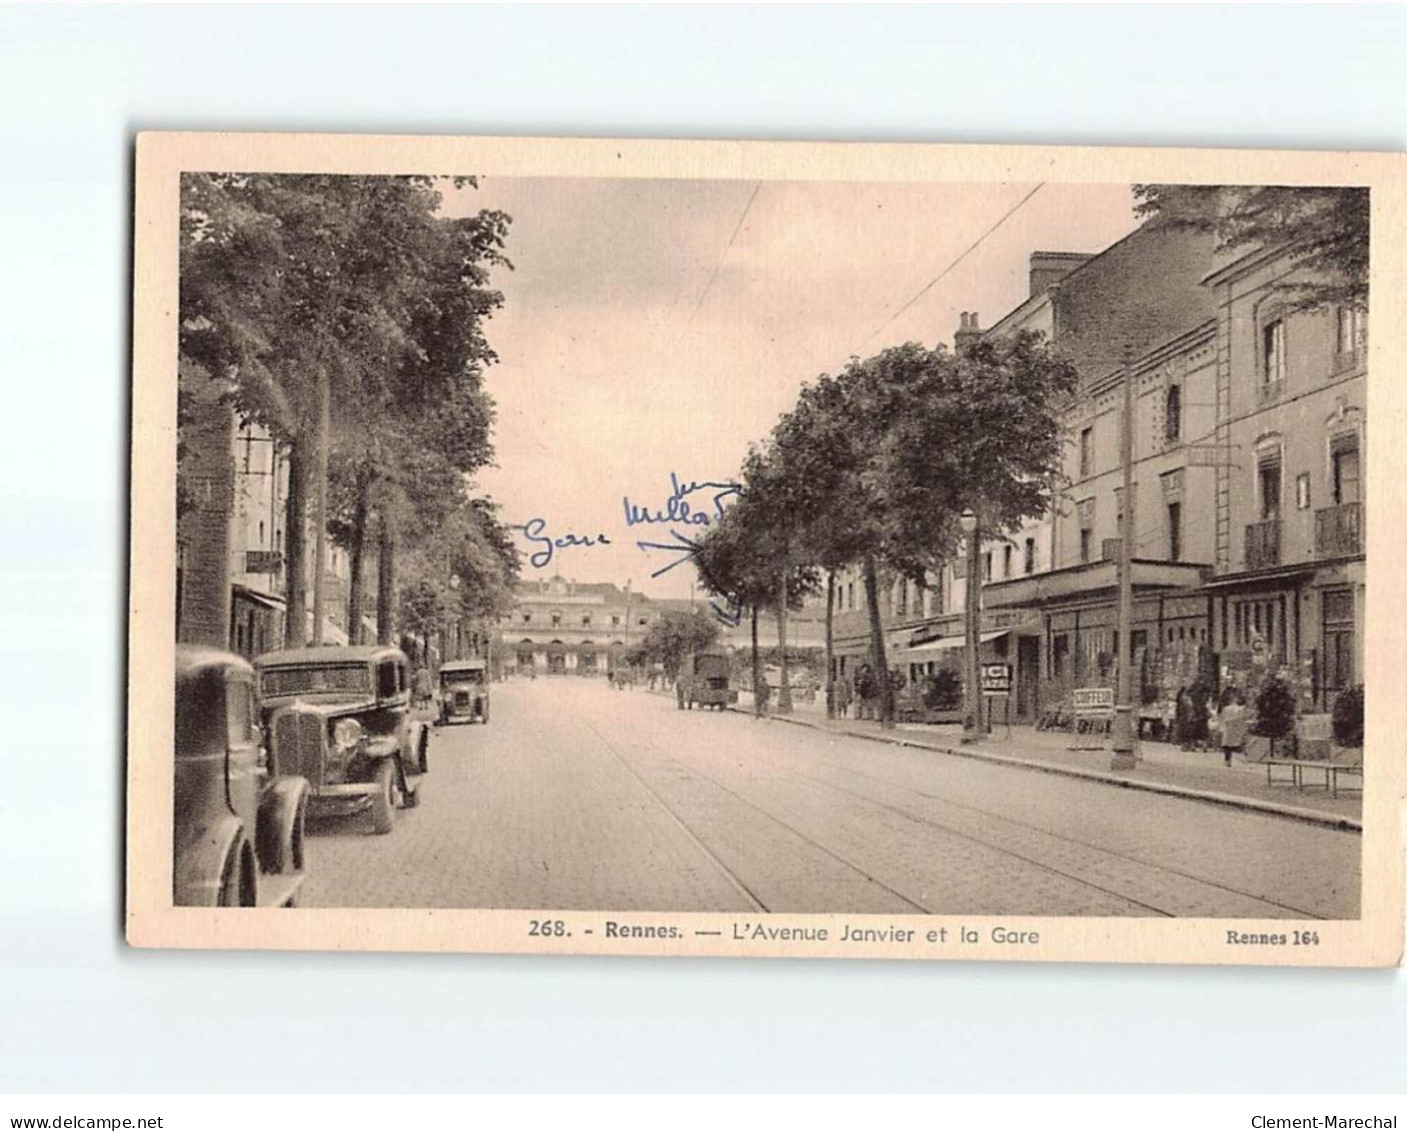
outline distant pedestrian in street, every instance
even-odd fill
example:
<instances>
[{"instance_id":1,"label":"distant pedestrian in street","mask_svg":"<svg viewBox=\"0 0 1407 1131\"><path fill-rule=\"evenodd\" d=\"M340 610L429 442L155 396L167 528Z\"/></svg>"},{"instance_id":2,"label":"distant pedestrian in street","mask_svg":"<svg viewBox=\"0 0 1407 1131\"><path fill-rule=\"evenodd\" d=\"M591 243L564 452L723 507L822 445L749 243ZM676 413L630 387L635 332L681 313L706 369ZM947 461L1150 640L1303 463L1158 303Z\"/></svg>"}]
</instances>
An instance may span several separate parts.
<instances>
[{"instance_id":1,"label":"distant pedestrian in street","mask_svg":"<svg viewBox=\"0 0 1407 1131\"><path fill-rule=\"evenodd\" d=\"M1218 716L1221 749L1224 757L1224 763L1227 767L1231 766L1233 753L1243 753L1249 725L1244 699L1238 690L1230 688L1223 700L1223 705Z\"/></svg>"}]
</instances>

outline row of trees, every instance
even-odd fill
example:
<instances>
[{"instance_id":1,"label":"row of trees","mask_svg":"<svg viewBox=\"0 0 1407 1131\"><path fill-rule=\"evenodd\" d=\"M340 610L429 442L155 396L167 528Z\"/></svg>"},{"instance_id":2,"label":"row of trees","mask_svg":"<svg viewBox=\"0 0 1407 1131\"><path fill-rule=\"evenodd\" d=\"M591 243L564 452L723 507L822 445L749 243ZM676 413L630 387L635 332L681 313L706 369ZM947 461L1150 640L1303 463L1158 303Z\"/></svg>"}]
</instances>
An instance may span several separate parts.
<instances>
[{"instance_id":1,"label":"row of trees","mask_svg":"<svg viewBox=\"0 0 1407 1131\"><path fill-rule=\"evenodd\" d=\"M325 566L329 538L346 548L351 563L350 636L359 641L367 599L368 562L375 546L377 637L390 643L399 605L403 630L423 635L459 617L496 617L509 603L518 560L492 503L468 494L469 477L492 460L493 404L483 385L484 370L496 359L484 335L485 322L504 299L489 283L491 269L512 267L503 252L510 217L489 209L461 219L441 216L441 181L419 176L346 176L218 173L184 175L181 189L179 351L185 380L219 380L240 416L267 427L287 457L290 477L286 506L287 646L304 644L307 610L303 584L309 551L305 531L313 530L313 640L320 643L325 615ZM455 188L475 187L473 178L455 178Z\"/></svg>"},{"instance_id":2,"label":"row of trees","mask_svg":"<svg viewBox=\"0 0 1407 1131\"><path fill-rule=\"evenodd\" d=\"M878 594L900 576L923 588L958 548L964 510L979 516L979 537L994 537L1045 511L1057 487L1063 439L1059 415L1075 387L1076 372L1033 333L1001 341L976 343L960 354L912 343L888 350L803 386L796 405L745 459L738 500L703 540L695 559L705 587L751 611L755 667L760 661L756 643L758 614L769 609L777 616L779 645L785 657L787 612L827 581L826 670L831 670L836 570L858 566L864 580L874 671L888 671ZM894 687L880 679L882 722L894 726ZM791 709L788 664L782 665L777 709Z\"/></svg>"}]
</instances>

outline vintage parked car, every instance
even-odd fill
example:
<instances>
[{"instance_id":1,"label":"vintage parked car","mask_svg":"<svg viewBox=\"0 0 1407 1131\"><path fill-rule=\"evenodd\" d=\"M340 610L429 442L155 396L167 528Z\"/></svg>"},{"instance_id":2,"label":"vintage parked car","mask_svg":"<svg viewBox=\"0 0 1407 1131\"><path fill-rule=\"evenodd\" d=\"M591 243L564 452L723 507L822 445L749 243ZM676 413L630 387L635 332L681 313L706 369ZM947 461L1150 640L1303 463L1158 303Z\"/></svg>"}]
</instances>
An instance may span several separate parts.
<instances>
[{"instance_id":1,"label":"vintage parked car","mask_svg":"<svg viewBox=\"0 0 1407 1131\"><path fill-rule=\"evenodd\" d=\"M712 650L698 652L686 658L676 684L677 705L681 709L692 709L695 704L722 710L737 700L737 692L730 687L731 661L726 652Z\"/></svg>"},{"instance_id":2,"label":"vintage parked car","mask_svg":"<svg viewBox=\"0 0 1407 1131\"><path fill-rule=\"evenodd\" d=\"M173 900L176 906L294 906L304 875L304 827L310 784L285 761L266 749L260 730L254 668L240 656L212 649L178 646L175 677L174 830Z\"/></svg>"},{"instance_id":3,"label":"vintage parked car","mask_svg":"<svg viewBox=\"0 0 1407 1131\"><path fill-rule=\"evenodd\" d=\"M440 686L439 723L446 724L462 720L473 722L476 718L485 725L489 720L489 688L487 663L483 658L444 662L439 671Z\"/></svg>"},{"instance_id":4,"label":"vintage parked car","mask_svg":"<svg viewBox=\"0 0 1407 1131\"><path fill-rule=\"evenodd\" d=\"M397 807L413 808L418 799L411 777L428 772L429 726L411 715L408 659L402 651L389 646L339 646L283 650L265 654L256 660L265 727L281 763L295 768L309 780L311 812L320 815L344 815L368 810L375 833L391 832Z\"/></svg>"}]
</instances>

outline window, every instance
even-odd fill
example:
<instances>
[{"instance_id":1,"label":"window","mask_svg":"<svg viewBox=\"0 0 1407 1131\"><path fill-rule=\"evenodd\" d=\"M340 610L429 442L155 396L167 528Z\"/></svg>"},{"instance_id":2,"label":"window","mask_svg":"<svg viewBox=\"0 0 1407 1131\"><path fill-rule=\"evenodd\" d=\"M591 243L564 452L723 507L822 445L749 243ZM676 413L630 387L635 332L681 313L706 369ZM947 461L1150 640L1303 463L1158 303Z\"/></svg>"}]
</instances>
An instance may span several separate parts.
<instances>
[{"instance_id":1,"label":"window","mask_svg":"<svg viewBox=\"0 0 1407 1131\"><path fill-rule=\"evenodd\" d=\"M991 551L986 551L983 556L983 582L991 581L992 576L992 565L993 563Z\"/></svg>"},{"instance_id":2,"label":"window","mask_svg":"<svg viewBox=\"0 0 1407 1131\"><path fill-rule=\"evenodd\" d=\"M265 539L265 522L261 519L258 524L258 544L261 549L264 545Z\"/></svg>"},{"instance_id":3,"label":"window","mask_svg":"<svg viewBox=\"0 0 1407 1131\"><path fill-rule=\"evenodd\" d=\"M1058 634L1053 637L1053 643L1051 660L1052 678L1059 679L1067 675L1070 653L1070 639L1068 634Z\"/></svg>"},{"instance_id":4,"label":"window","mask_svg":"<svg viewBox=\"0 0 1407 1131\"><path fill-rule=\"evenodd\" d=\"M1309 472L1298 474L1296 481L1296 501L1297 509L1302 510L1310 509L1311 503L1310 480Z\"/></svg>"},{"instance_id":5,"label":"window","mask_svg":"<svg viewBox=\"0 0 1407 1131\"><path fill-rule=\"evenodd\" d=\"M908 593L909 587L907 579L901 579L898 585L898 607L897 611L899 615L906 615L908 610Z\"/></svg>"},{"instance_id":6,"label":"window","mask_svg":"<svg viewBox=\"0 0 1407 1131\"><path fill-rule=\"evenodd\" d=\"M378 666L377 677L377 685L378 695L382 698L390 698L395 696L397 692L397 664L393 661L386 661Z\"/></svg>"},{"instance_id":7,"label":"window","mask_svg":"<svg viewBox=\"0 0 1407 1131\"><path fill-rule=\"evenodd\" d=\"M553 611L551 614L551 623L554 628L561 625L562 615L560 611Z\"/></svg>"},{"instance_id":8,"label":"window","mask_svg":"<svg viewBox=\"0 0 1407 1131\"><path fill-rule=\"evenodd\" d=\"M583 626L590 626L592 622L591 614L583 614L581 620Z\"/></svg>"},{"instance_id":9,"label":"window","mask_svg":"<svg viewBox=\"0 0 1407 1131\"><path fill-rule=\"evenodd\" d=\"M1079 447L1079 473L1081 478L1088 478L1093 472L1093 427L1086 427L1080 432Z\"/></svg>"},{"instance_id":10,"label":"window","mask_svg":"<svg viewBox=\"0 0 1407 1131\"><path fill-rule=\"evenodd\" d=\"M1013 573L1012 567L1013 553L1013 545L1007 544L1003 550L1003 578L1010 578Z\"/></svg>"},{"instance_id":11,"label":"window","mask_svg":"<svg viewBox=\"0 0 1407 1131\"><path fill-rule=\"evenodd\" d=\"M227 742L231 747L246 746L256 740L257 724L257 714L254 703L253 688L251 684L230 678L226 683Z\"/></svg>"},{"instance_id":12,"label":"window","mask_svg":"<svg viewBox=\"0 0 1407 1131\"><path fill-rule=\"evenodd\" d=\"M1095 499L1089 498L1077 503L1077 516L1080 532L1079 536L1080 556L1081 563L1088 563L1092 557L1094 531Z\"/></svg>"},{"instance_id":13,"label":"window","mask_svg":"<svg viewBox=\"0 0 1407 1131\"><path fill-rule=\"evenodd\" d=\"M1337 331L1336 350L1339 355L1349 355L1357 352L1361 346L1363 338L1363 313L1351 307L1338 307L1337 312Z\"/></svg>"},{"instance_id":14,"label":"window","mask_svg":"<svg viewBox=\"0 0 1407 1131\"><path fill-rule=\"evenodd\" d=\"M621 619L619 615L611 615L611 624L613 627L621 625L620 624Z\"/></svg>"},{"instance_id":15,"label":"window","mask_svg":"<svg viewBox=\"0 0 1407 1131\"><path fill-rule=\"evenodd\" d=\"M1354 604L1352 591L1346 590L1325 590L1322 599L1322 619L1324 652L1323 679L1326 705L1332 705L1334 696L1341 690L1354 684Z\"/></svg>"},{"instance_id":16,"label":"window","mask_svg":"<svg viewBox=\"0 0 1407 1131\"><path fill-rule=\"evenodd\" d=\"M1176 562L1181 560L1182 550L1182 526L1181 505L1180 501L1167 504L1168 538L1168 560Z\"/></svg>"},{"instance_id":17,"label":"window","mask_svg":"<svg viewBox=\"0 0 1407 1131\"><path fill-rule=\"evenodd\" d=\"M1260 517L1262 521L1277 520L1280 516L1281 499L1280 494L1281 466L1280 457L1278 451L1272 455L1262 455L1257 468L1258 490L1260 505Z\"/></svg>"},{"instance_id":18,"label":"window","mask_svg":"<svg viewBox=\"0 0 1407 1131\"><path fill-rule=\"evenodd\" d=\"M1024 572L1029 575L1034 572L1036 551L1036 543L1034 537L1029 537L1025 539L1024 550Z\"/></svg>"},{"instance_id":19,"label":"window","mask_svg":"<svg viewBox=\"0 0 1407 1131\"><path fill-rule=\"evenodd\" d=\"M648 621L648 617L639 617L638 620L638 626L642 627L647 625Z\"/></svg>"},{"instance_id":20,"label":"window","mask_svg":"<svg viewBox=\"0 0 1407 1131\"><path fill-rule=\"evenodd\" d=\"M1169 444L1179 443L1181 431L1181 390L1180 385L1174 384L1167 389L1165 400L1165 412L1164 429L1165 441Z\"/></svg>"},{"instance_id":21,"label":"window","mask_svg":"<svg viewBox=\"0 0 1407 1131\"><path fill-rule=\"evenodd\" d=\"M1360 465L1357 436L1352 434L1336 438L1331 445L1331 487L1334 505L1360 502Z\"/></svg>"},{"instance_id":22,"label":"window","mask_svg":"<svg viewBox=\"0 0 1407 1131\"><path fill-rule=\"evenodd\" d=\"M525 624L530 624L532 621L532 615L529 611L522 614L522 622Z\"/></svg>"},{"instance_id":23,"label":"window","mask_svg":"<svg viewBox=\"0 0 1407 1131\"><path fill-rule=\"evenodd\" d=\"M1277 319L1265 325L1262 331L1263 356L1262 383L1268 385L1275 385L1282 381L1285 375L1284 327L1283 320Z\"/></svg>"}]
</instances>

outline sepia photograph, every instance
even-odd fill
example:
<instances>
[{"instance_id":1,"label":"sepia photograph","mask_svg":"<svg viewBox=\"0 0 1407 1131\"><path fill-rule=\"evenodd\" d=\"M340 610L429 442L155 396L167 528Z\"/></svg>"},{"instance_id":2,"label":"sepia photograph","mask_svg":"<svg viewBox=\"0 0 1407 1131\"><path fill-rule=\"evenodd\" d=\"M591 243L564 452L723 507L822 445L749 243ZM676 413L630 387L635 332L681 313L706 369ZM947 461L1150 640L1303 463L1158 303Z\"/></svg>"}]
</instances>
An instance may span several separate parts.
<instances>
[{"instance_id":1,"label":"sepia photograph","mask_svg":"<svg viewBox=\"0 0 1407 1131\"><path fill-rule=\"evenodd\" d=\"M1367 583L1368 393L1381 192L1399 191L1401 166L1322 154L1267 160L1134 151L147 135L138 146L128 938L145 945L352 946L564 952L1383 964L1401 953L1400 744L1374 741L1373 616Z\"/></svg>"}]
</instances>

